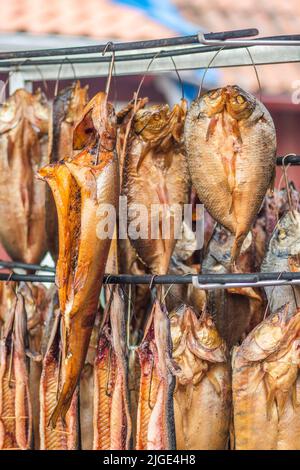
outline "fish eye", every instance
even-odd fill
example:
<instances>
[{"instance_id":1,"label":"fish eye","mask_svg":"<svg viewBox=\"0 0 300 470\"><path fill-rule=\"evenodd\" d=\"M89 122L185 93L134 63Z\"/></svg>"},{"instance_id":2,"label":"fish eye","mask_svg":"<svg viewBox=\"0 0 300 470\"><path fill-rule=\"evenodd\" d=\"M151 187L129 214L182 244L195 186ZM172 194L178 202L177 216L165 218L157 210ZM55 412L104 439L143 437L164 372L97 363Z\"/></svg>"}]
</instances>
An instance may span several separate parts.
<instances>
[{"instance_id":1,"label":"fish eye","mask_svg":"<svg viewBox=\"0 0 300 470\"><path fill-rule=\"evenodd\" d=\"M236 101L240 104L244 103L245 101L244 97L242 95L238 95L236 99Z\"/></svg>"},{"instance_id":2,"label":"fish eye","mask_svg":"<svg viewBox=\"0 0 300 470\"><path fill-rule=\"evenodd\" d=\"M210 98L214 99L218 97L219 95L219 91L217 90L213 91L212 91L209 96L210 96Z\"/></svg>"},{"instance_id":3,"label":"fish eye","mask_svg":"<svg viewBox=\"0 0 300 470\"><path fill-rule=\"evenodd\" d=\"M283 229L279 229L279 233L278 236L280 240L281 240L285 239L287 235L285 230Z\"/></svg>"}]
</instances>

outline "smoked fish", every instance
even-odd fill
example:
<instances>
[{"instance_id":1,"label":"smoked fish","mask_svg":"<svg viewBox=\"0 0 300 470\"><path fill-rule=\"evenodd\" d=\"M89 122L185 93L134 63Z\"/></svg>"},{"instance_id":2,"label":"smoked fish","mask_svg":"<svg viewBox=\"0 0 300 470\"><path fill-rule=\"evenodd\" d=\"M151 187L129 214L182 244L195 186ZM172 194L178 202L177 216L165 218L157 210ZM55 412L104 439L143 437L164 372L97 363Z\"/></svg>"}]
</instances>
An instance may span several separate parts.
<instances>
[{"instance_id":1,"label":"smoked fish","mask_svg":"<svg viewBox=\"0 0 300 470\"><path fill-rule=\"evenodd\" d=\"M0 364L0 449L13 450L25 450L32 448L32 411L29 388L29 379L28 362L26 356L26 314L24 306L24 298L20 293L16 293L14 305L7 313L5 323L3 327L0 348L1 359Z\"/></svg>"},{"instance_id":2,"label":"smoked fish","mask_svg":"<svg viewBox=\"0 0 300 470\"><path fill-rule=\"evenodd\" d=\"M53 101L49 123L48 163L52 163L67 159L73 158L73 132L75 124L80 117L88 100L88 87L81 87L80 82L76 81L70 86L60 91ZM46 227L48 247L56 263L58 255L58 223L55 204L50 188L47 187L46 198Z\"/></svg>"},{"instance_id":3,"label":"smoked fish","mask_svg":"<svg viewBox=\"0 0 300 470\"><path fill-rule=\"evenodd\" d=\"M157 105L137 111L134 117L124 163L122 185L122 195L127 196L128 208L128 236L139 257L152 274L166 274L176 241L176 233L181 227L183 205L188 202L190 185L187 164L183 146L183 129L187 106L186 101L182 100L180 104L175 105L171 111L168 105Z\"/></svg>"},{"instance_id":4,"label":"smoked fish","mask_svg":"<svg viewBox=\"0 0 300 470\"><path fill-rule=\"evenodd\" d=\"M94 366L94 437L93 450L128 450L131 446L132 429L129 405L128 368L128 357L126 339L126 321L123 295L120 287L114 285L109 304L104 316L103 323L100 333Z\"/></svg>"},{"instance_id":5,"label":"smoked fish","mask_svg":"<svg viewBox=\"0 0 300 470\"><path fill-rule=\"evenodd\" d=\"M288 318L288 304L286 304L263 321L251 332L239 347L235 348L232 361L233 415L234 439L234 447L238 450L300 450L300 431L299 420L300 414L299 389L300 339L300 311L294 312L294 315Z\"/></svg>"},{"instance_id":6,"label":"smoked fish","mask_svg":"<svg viewBox=\"0 0 300 470\"><path fill-rule=\"evenodd\" d=\"M48 425L57 401L57 396L59 392L60 380L64 378L60 374L60 365L62 353L61 351L60 328L60 316L59 311L53 312L51 316L55 316L52 322L52 328L49 339L48 348L44 357L40 385L39 397L40 401L40 424L39 428L40 442L40 450L74 450L78 449L79 442L78 403L78 390L76 390L72 398L70 407L66 415L65 419L58 418L55 429Z\"/></svg>"},{"instance_id":7,"label":"smoked fish","mask_svg":"<svg viewBox=\"0 0 300 470\"><path fill-rule=\"evenodd\" d=\"M274 124L268 111L263 104L254 97L237 86L226 86L226 87L208 91L192 103L186 118L184 134L187 158L193 185L196 189L200 200L214 219L234 234L235 238L231 252L231 259L233 266L239 254L243 242L260 208L267 190L272 184L275 175L276 155L276 136Z\"/></svg>"},{"instance_id":8,"label":"smoked fish","mask_svg":"<svg viewBox=\"0 0 300 470\"><path fill-rule=\"evenodd\" d=\"M175 381L174 373L178 372L174 367L171 357L172 351L172 347L170 331L170 324L165 307L155 300L146 327L143 339L137 350L139 357L141 370L140 374L140 385L137 418L136 450L168 450L176 448L175 425L174 419L173 396Z\"/></svg>"},{"instance_id":9,"label":"smoked fish","mask_svg":"<svg viewBox=\"0 0 300 470\"><path fill-rule=\"evenodd\" d=\"M106 211L107 206L117 208L119 192L118 160L115 149L116 139L116 122L113 106L108 102L106 93L99 92L86 106L82 115L75 128L73 138L73 149L79 151L72 160L56 162L45 167L39 171L40 176L48 182L53 194L57 210L59 225L59 255L56 272L56 281L59 291L59 300L62 319L62 335L63 349L62 368L65 369L64 380L57 404L50 422L55 426L59 416L64 417L69 407L83 367L95 319L102 281L111 241L111 233L103 233L98 231L102 210Z\"/></svg>"},{"instance_id":10,"label":"smoked fish","mask_svg":"<svg viewBox=\"0 0 300 470\"><path fill-rule=\"evenodd\" d=\"M300 256L300 213L296 210L286 212L280 219L276 225L268 245L267 251L261 266L261 272L276 272L280 273L286 271L291 271L290 262L294 258ZM273 286L265 287L265 291L269 302L270 311L272 312L278 309L289 301L289 315L292 315L300 305L300 285L286 286L276 286L275 290Z\"/></svg>"},{"instance_id":11,"label":"smoked fish","mask_svg":"<svg viewBox=\"0 0 300 470\"><path fill-rule=\"evenodd\" d=\"M174 395L174 405L177 449L184 450L223 450L227 448L229 440L229 433L231 414L231 379L229 357L225 341L220 337L212 318L205 310L199 318L190 307L183 305L180 309L171 313L171 330L173 346L173 358L181 370L181 374L176 378L176 385Z\"/></svg>"},{"instance_id":12,"label":"smoked fish","mask_svg":"<svg viewBox=\"0 0 300 470\"><path fill-rule=\"evenodd\" d=\"M263 295L258 289L246 288L240 288L238 289L211 289L208 293L207 306L216 324L218 330L220 334L225 341L229 350L241 340L255 326L263 319L265 308L265 301ZM225 274L230 272L230 255L232 246L234 242L234 237L228 230L221 226L217 225L208 244L202 266L202 274ZM236 262L237 269L242 272L253 272L254 254L256 250L256 244L252 237L247 236L243 244L241 252Z\"/></svg>"},{"instance_id":13,"label":"smoked fish","mask_svg":"<svg viewBox=\"0 0 300 470\"><path fill-rule=\"evenodd\" d=\"M0 214L1 221L0 239L6 251L13 260L29 263L39 263L46 252L45 227L45 187L36 177L37 170L47 162L48 105L45 96L38 90L34 95L23 89L19 89L4 103L0 107Z\"/></svg>"}]
</instances>

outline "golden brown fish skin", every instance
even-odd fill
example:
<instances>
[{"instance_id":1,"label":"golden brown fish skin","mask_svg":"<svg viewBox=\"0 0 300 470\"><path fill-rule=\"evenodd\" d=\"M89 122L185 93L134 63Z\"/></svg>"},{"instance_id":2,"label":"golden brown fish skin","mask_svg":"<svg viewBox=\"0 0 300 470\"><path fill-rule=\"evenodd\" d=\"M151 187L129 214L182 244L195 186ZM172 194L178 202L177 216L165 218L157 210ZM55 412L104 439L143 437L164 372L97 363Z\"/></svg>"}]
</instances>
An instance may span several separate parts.
<instances>
[{"instance_id":1,"label":"golden brown fish skin","mask_svg":"<svg viewBox=\"0 0 300 470\"><path fill-rule=\"evenodd\" d=\"M123 296L120 287L114 286L104 317L99 339L94 369L94 442L93 446L94 450L128 450L131 446L132 427L129 406L128 369L128 361L126 339L126 322Z\"/></svg>"},{"instance_id":2,"label":"golden brown fish skin","mask_svg":"<svg viewBox=\"0 0 300 470\"><path fill-rule=\"evenodd\" d=\"M49 121L48 163L53 163L62 160L71 159L73 156L73 151L72 140L74 127L77 121L80 117L88 100L88 94L87 96L88 87L81 87L80 82L76 81L70 86L62 90L54 99L52 106L52 112ZM47 216L46 221L47 243L49 249L55 261L57 261L59 247L58 246L58 223L55 203L51 191L47 186L46 199L46 208Z\"/></svg>"},{"instance_id":3,"label":"golden brown fish skin","mask_svg":"<svg viewBox=\"0 0 300 470\"><path fill-rule=\"evenodd\" d=\"M40 407L39 399L40 381L42 370L42 351L43 343L42 339L48 338L48 332L45 328L45 324L53 310L56 294L56 287L52 286L48 289L43 284L21 283L19 289L23 296L25 301L25 307L27 318L28 344L29 350L26 351L29 358L29 383L32 408L33 426L33 439L34 449L40 449L39 437Z\"/></svg>"},{"instance_id":4,"label":"golden brown fish skin","mask_svg":"<svg viewBox=\"0 0 300 470\"><path fill-rule=\"evenodd\" d=\"M80 389L79 393L80 397L80 426L81 448L83 450L92 450L93 446L93 411L94 389L94 365L98 343L100 323L99 315L97 315L92 334L84 367L80 377Z\"/></svg>"},{"instance_id":5,"label":"golden brown fish skin","mask_svg":"<svg viewBox=\"0 0 300 470\"><path fill-rule=\"evenodd\" d=\"M292 211L287 211L280 219L277 223L272 235L264 258L261 267L261 272L268 272L272 269L273 272L280 272L298 270L290 265L292 258L297 259L300 253L300 213L296 210ZM269 301L270 308L271 312L276 310L289 301L289 315L292 315L300 303L300 288L298 285L292 286L286 286L277 286L273 294L273 288L269 287L265 287L266 295Z\"/></svg>"},{"instance_id":6,"label":"golden brown fish skin","mask_svg":"<svg viewBox=\"0 0 300 470\"><path fill-rule=\"evenodd\" d=\"M169 320L164 306L155 300L145 331L144 337L138 349L141 369L140 387L137 420L136 450L143 450L149 449L154 450L165 450L174 449L176 444L175 431L173 401L173 394L175 382L173 374L175 372L171 360L171 352L172 346L171 341Z\"/></svg>"},{"instance_id":7,"label":"golden brown fish skin","mask_svg":"<svg viewBox=\"0 0 300 470\"><path fill-rule=\"evenodd\" d=\"M186 450L223 450L227 448L229 439L229 432L231 413L231 387L230 366L225 341L221 338L211 317L205 310L199 319L191 307L183 306L171 315L171 328L173 347L173 358L181 370L181 374L176 378L176 386L174 394L174 401L177 449Z\"/></svg>"},{"instance_id":8,"label":"golden brown fish skin","mask_svg":"<svg viewBox=\"0 0 300 470\"><path fill-rule=\"evenodd\" d=\"M7 314L1 341L0 393L0 448L13 450L18 449L23 450L30 449L32 445L32 413L29 389L29 377L25 343L26 333L26 313L24 307L24 297L19 293L15 293L15 302L11 309Z\"/></svg>"},{"instance_id":9,"label":"golden brown fish skin","mask_svg":"<svg viewBox=\"0 0 300 470\"><path fill-rule=\"evenodd\" d=\"M24 297L18 292L15 314L13 337L14 349L14 357L13 361L15 382L15 407L16 429L16 440L19 447L24 450L32 448L32 410L29 386L29 381L28 360L26 356L26 352L25 337L27 333L27 319L25 309L25 304Z\"/></svg>"},{"instance_id":10,"label":"golden brown fish skin","mask_svg":"<svg viewBox=\"0 0 300 470\"><path fill-rule=\"evenodd\" d=\"M167 105L153 106L147 109L140 109L135 116L126 154L123 173L122 194L128 198L128 229L138 222L138 216L133 209L135 204L141 204L147 209L148 221L147 225L148 235L147 239L139 237L136 239L129 233L132 245L143 262L153 274L166 274L175 244L175 235L177 218L172 209L172 205L176 204L178 208L182 208L183 204L188 202L189 188L189 178L186 160L183 147L183 128L186 112L186 103L183 99L180 104L174 106L172 111ZM151 233L151 218L154 222L156 217L153 211L154 204L164 211L159 218L159 234ZM162 228L162 222L170 221L170 233L163 237Z\"/></svg>"},{"instance_id":11,"label":"golden brown fish skin","mask_svg":"<svg viewBox=\"0 0 300 470\"><path fill-rule=\"evenodd\" d=\"M55 317L51 332L47 351L43 360L43 365L40 383L40 421L39 425L40 445L40 450L75 450L79 448L78 435L79 431L78 426L78 390L74 394L70 408L67 413L65 419L59 418L55 429L48 425L56 404L60 381L60 362L61 358L60 343L60 331L59 333L60 320L59 311L51 313Z\"/></svg>"},{"instance_id":12,"label":"golden brown fish skin","mask_svg":"<svg viewBox=\"0 0 300 470\"><path fill-rule=\"evenodd\" d=\"M15 411L14 407L15 403L15 390L10 385L14 379L14 369L12 366L12 335L14 319L14 313L16 302L16 297L15 295L13 304L8 305L1 334L0 351L0 449L17 449L18 447L16 440L15 425Z\"/></svg>"},{"instance_id":13,"label":"golden brown fish skin","mask_svg":"<svg viewBox=\"0 0 300 470\"><path fill-rule=\"evenodd\" d=\"M188 163L193 183L200 199L214 219L236 235L231 254L232 262L238 257L242 244L261 205L266 192L272 181L274 175L276 160L276 136L273 121L267 109L253 96L236 86L228 86L215 90L209 91L193 102L187 115L185 127L185 143Z\"/></svg>"},{"instance_id":14,"label":"golden brown fish skin","mask_svg":"<svg viewBox=\"0 0 300 470\"><path fill-rule=\"evenodd\" d=\"M261 449L265 450L288 449L299 449L299 426L291 426L299 419L299 412L295 402L300 360L299 350L300 316L299 310L293 317L288 318L288 305L285 305L268 317L249 334L240 347L235 349L232 363L233 375L233 395L234 417L235 448L239 450L254 450Z\"/></svg>"},{"instance_id":15,"label":"golden brown fish skin","mask_svg":"<svg viewBox=\"0 0 300 470\"><path fill-rule=\"evenodd\" d=\"M226 341L229 350L241 340L255 326L262 321L266 305L263 292L257 289L245 288L223 290L213 289L208 293L208 308L213 317L219 332ZM234 242L234 237L228 230L218 224L214 230L207 247L206 254L202 264L202 273L217 274L225 274L230 272L230 255L232 246ZM236 261L236 267L241 272L253 272L254 269L253 260L254 262L255 242L254 238L251 232L245 240L241 252Z\"/></svg>"},{"instance_id":16,"label":"golden brown fish skin","mask_svg":"<svg viewBox=\"0 0 300 470\"><path fill-rule=\"evenodd\" d=\"M46 252L45 233L45 188L41 182L36 179L35 174L40 166L45 164L47 160L47 148L48 106L44 97L39 90L33 94L19 88L1 107L0 112L0 212L2 223L0 229L1 242L12 259L29 263L39 263Z\"/></svg>"},{"instance_id":17,"label":"golden brown fish skin","mask_svg":"<svg viewBox=\"0 0 300 470\"><path fill-rule=\"evenodd\" d=\"M72 160L53 164L40 170L40 174L49 184L52 189L58 212L59 228L59 259L57 265L57 276L63 325L63 356L62 365L65 370L65 381L61 390L57 406L53 412L52 425L56 423L58 416L64 417L69 407L84 364L94 323L105 266L111 241L109 237L104 238L96 232L99 219L99 210L103 204L110 204L117 209L119 190L118 167L117 156L115 150L116 130L114 110L105 93L99 93L86 105L82 118L75 128L73 140L73 149L80 151Z\"/></svg>"}]
</instances>

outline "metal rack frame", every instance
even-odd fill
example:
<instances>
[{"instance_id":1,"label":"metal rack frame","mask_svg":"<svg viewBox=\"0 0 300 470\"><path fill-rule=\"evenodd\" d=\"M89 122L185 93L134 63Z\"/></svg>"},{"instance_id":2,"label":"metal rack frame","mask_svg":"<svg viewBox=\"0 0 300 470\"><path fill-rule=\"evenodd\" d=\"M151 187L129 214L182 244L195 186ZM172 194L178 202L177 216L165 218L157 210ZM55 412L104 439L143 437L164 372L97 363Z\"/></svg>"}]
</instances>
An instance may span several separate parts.
<instances>
[{"instance_id":1,"label":"metal rack frame","mask_svg":"<svg viewBox=\"0 0 300 470\"><path fill-rule=\"evenodd\" d=\"M9 80L11 94L16 88L22 87L31 88L33 81L48 80L57 80L58 74L61 79L81 78L107 76L113 54L115 56L114 69L114 76L174 72L174 60L178 71L183 70L242 66L257 65L300 62L300 34L248 39L259 34L257 29L240 30L203 34L163 39L122 43L108 43L102 45L14 52L0 52L0 72L11 72ZM183 276L169 275L161 276L105 275L104 283L115 284L179 284L192 283L196 287L203 289L221 288L254 287L300 284L300 273L286 273L222 274L190 274ZM54 274L9 274L1 272L0 281L56 282ZM2 268L22 268L28 271L37 271L54 272L55 268L23 263L0 261ZM300 165L300 156L292 154L284 157L278 156L276 165ZM248 49L251 48L251 57Z\"/></svg>"}]
</instances>

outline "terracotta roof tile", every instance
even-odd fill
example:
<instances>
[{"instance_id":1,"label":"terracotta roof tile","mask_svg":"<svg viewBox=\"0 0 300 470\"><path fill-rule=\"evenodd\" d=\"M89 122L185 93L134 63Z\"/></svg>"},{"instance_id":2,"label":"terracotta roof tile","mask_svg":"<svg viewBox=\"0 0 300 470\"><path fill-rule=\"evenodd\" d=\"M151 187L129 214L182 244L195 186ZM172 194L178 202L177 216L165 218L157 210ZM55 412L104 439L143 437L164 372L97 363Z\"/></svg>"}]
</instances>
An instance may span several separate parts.
<instances>
[{"instance_id":1,"label":"terracotta roof tile","mask_svg":"<svg viewBox=\"0 0 300 470\"><path fill-rule=\"evenodd\" d=\"M238 2L231 0L191 0L172 0L187 19L209 31L221 31L254 27L258 28L262 36L278 35L299 33L300 0L290 0L285 2L280 0L270 0L266 3L259 0L245 0ZM300 79L299 64L284 64L275 66L269 65L258 67L260 79L264 93L273 94L291 93L293 80ZM254 71L247 67L236 69L222 69L222 77L224 84L238 82L250 91L257 91L257 82Z\"/></svg>"},{"instance_id":2,"label":"terracotta roof tile","mask_svg":"<svg viewBox=\"0 0 300 470\"><path fill-rule=\"evenodd\" d=\"M108 0L4 0L0 0L0 32L24 31L41 34L53 34L84 35L101 39L129 39L136 40L170 36L176 33L150 19L141 12L135 9L114 3Z\"/></svg>"}]
</instances>

